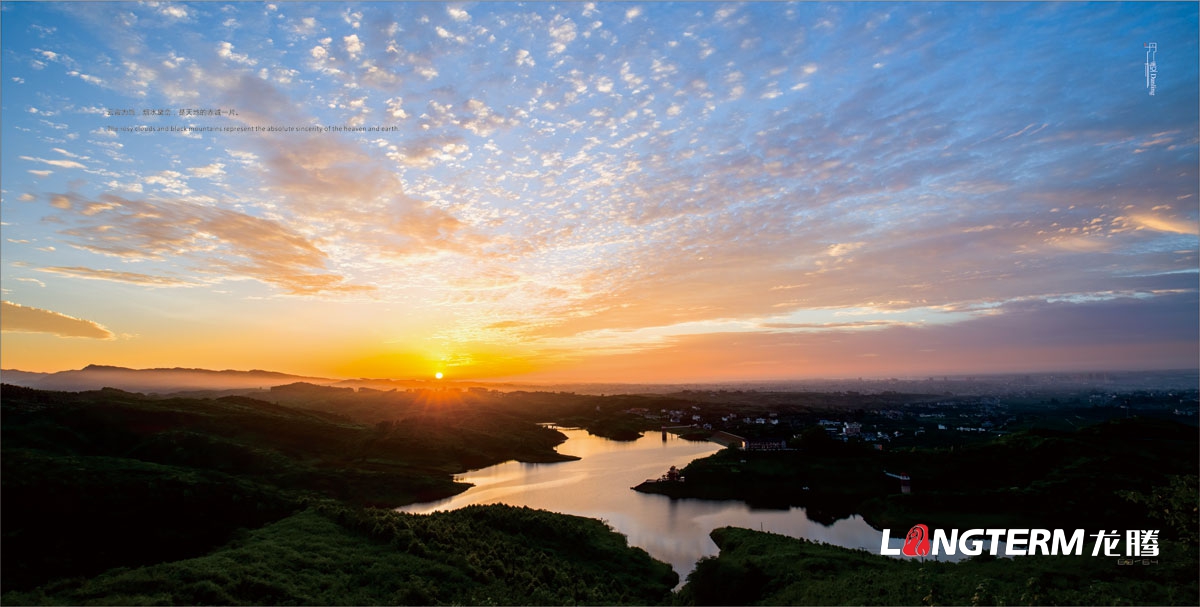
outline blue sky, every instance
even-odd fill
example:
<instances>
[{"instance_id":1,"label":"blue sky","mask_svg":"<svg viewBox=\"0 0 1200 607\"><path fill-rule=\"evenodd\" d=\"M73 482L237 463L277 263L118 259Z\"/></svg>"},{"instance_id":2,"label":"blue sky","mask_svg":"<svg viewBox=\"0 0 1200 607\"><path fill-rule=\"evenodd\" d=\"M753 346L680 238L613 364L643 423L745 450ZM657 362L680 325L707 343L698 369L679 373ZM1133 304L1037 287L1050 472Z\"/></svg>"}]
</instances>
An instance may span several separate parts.
<instances>
[{"instance_id":1,"label":"blue sky","mask_svg":"<svg viewBox=\"0 0 1200 607\"><path fill-rule=\"evenodd\" d=\"M94 362L140 366L260 367L330 375L412 375L446 369L450 375L566 378L723 379L1089 368L1197 366L1198 49L1196 3L139 3L4 3L1 7L4 367L55 370ZM143 116L144 109L234 109L237 116ZM189 125L208 129L291 127L295 132L151 131ZM1155 95L1144 85L1147 42L1157 42ZM133 109L136 116L107 116L108 109Z\"/></svg>"}]
</instances>

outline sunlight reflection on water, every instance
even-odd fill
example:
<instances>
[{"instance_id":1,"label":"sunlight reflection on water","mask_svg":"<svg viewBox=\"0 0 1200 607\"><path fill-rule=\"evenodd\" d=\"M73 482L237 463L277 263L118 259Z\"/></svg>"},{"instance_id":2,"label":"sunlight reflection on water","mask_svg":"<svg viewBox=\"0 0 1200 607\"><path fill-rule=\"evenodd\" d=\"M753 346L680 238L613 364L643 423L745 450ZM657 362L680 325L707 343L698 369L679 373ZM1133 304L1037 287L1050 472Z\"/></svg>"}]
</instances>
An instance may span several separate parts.
<instances>
[{"instance_id":1,"label":"sunlight reflection on water","mask_svg":"<svg viewBox=\"0 0 1200 607\"><path fill-rule=\"evenodd\" d=\"M644 549L655 558L671 564L683 580L701 557L715 555L718 551L708 534L716 527L733 526L756 529L853 548L864 548L878 554L881 534L856 515L827 526L808 519L803 508L780 510L754 510L739 501L675 500L659 495L643 494L630 489L644 480L662 475L671 466L683 467L691 461L721 450L716 443L687 441L670 434L664 442L658 432L648 433L636 441L620 442L593 436L581 429L558 429L569 437L557 450L561 453L579 456L580 460L547 464L504 463L459 475L456 479L476 485L452 498L398 508L401 512L418 513L457 509L468 505L502 503L600 519L628 538L630 544Z\"/></svg>"}]
</instances>

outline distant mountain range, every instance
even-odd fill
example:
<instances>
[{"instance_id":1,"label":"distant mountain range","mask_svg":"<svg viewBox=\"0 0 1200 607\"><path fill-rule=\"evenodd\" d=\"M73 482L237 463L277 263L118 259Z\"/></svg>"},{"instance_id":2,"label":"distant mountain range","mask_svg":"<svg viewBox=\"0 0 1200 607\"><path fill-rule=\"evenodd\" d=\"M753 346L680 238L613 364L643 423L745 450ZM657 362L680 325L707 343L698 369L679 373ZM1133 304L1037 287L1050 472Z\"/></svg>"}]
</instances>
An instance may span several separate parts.
<instances>
[{"instance_id":1,"label":"distant mountain range","mask_svg":"<svg viewBox=\"0 0 1200 607\"><path fill-rule=\"evenodd\" d=\"M82 369L47 373L31 372L14 369L0 369L0 382L37 389L64 391L84 391L108 388L151 394L261 390L297 383L355 389L366 388L385 391L444 387L462 389L475 387L504 391L524 390L533 391L570 391L584 394L653 393L671 392L692 386L680 385L649 385L614 383L571 384L567 383L535 384L419 379L335 379L295 375L278 372L259 370L244 371L179 368L132 369L122 367L92 364Z\"/></svg>"},{"instance_id":2,"label":"distant mountain range","mask_svg":"<svg viewBox=\"0 0 1200 607\"><path fill-rule=\"evenodd\" d=\"M94 390L109 387L132 392L163 393L203 390L265 389L275 386L299 382L318 384L333 384L339 380L300 376L261 370L242 371L228 370L217 371L202 369L174 368L136 369L98 365L89 365L82 369L48 373L29 372L17 370L0 370L0 382L45 390L76 391Z\"/></svg>"},{"instance_id":3,"label":"distant mountain range","mask_svg":"<svg viewBox=\"0 0 1200 607\"><path fill-rule=\"evenodd\" d=\"M182 368L133 369L101 365L89 365L82 369L48 373L29 372L13 369L0 370L0 382L45 390L74 391L96 390L107 387L150 394L262 390L297 383L345 388L382 390L482 388L507 392L518 391L574 392L580 394L652 394L685 393L689 391L738 390L776 392L803 391L828 392L853 391L862 393L897 392L944 395L1018 395L1064 393L1088 389L1112 392L1139 390L1194 390L1200 380L1198 370L1137 371L1082 373L1057 373L932 377L924 379L819 379L789 381L652 384L614 383L514 383L421 379L332 379L258 370L243 371Z\"/></svg>"},{"instance_id":4,"label":"distant mountain range","mask_svg":"<svg viewBox=\"0 0 1200 607\"><path fill-rule=\"evenodd\" d=\"M14 369L0 369L0 382L37 389L64 391L81 391L115 388L126 391L153 394L263 390L278 386L301 383L311 385L350 388L367 388L379 390L449 387L459 388L480 387L503 390L560 390L579 386L557 385L547 386L430 380L358 379L335 379L296 375L262 370L239 371L184 368L131 369L122 367L92 364L82 369L47 373L31 372ZM597 385L597 392L615 392L613 385ZM632 392L654 391L633 389Z\"/></svg>"}]
</instances>

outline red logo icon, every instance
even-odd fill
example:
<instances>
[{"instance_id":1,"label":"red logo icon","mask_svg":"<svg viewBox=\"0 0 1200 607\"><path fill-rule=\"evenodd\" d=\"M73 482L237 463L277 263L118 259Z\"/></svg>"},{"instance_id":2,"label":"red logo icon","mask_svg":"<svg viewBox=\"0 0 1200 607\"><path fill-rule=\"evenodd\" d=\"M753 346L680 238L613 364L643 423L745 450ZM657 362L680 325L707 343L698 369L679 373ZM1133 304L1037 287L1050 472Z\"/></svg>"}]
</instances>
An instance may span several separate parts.
<instances>
[{"instance_id":1,"label":"red logo icon","mask_svg":"<svg viewBox=\"0 0 1200 607\"><path fill-rule=\"evenodd\" d=\"M912 527L907 534L902 549L902 553L907 556L913 557L918 556L927 556L931 551L928 528L925 524L917 524Z\"/></svg>"}]
</instances>

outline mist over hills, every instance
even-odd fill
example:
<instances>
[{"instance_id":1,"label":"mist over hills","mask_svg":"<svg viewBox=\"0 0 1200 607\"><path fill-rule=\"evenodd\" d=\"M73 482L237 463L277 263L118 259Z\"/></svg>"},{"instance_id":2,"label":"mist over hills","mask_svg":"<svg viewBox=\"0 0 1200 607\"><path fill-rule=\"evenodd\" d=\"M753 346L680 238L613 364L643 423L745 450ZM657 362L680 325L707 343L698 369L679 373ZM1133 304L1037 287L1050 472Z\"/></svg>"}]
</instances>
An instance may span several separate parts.
<instances>
[{"instance_id":1,"label":"mist over hills","mask_svg":"<svg viewBox=\"0 0 1200 607\"><path fill-rule=\"evenodd\" d=\"M70 370L52 373L39 373L5 369L0 371L0 375L5 383L46 390L71 391L83 391L111 387L131 392L160 393L206 390L267 389L273 386L298 382L305 382L317 384L332 384L338 380L293 375L284 373L259 370L241 371L176 368L134 369L93 364L78 370Z\"/></svg>"},{"instance_id":2,"label":"mist over hills","mask_svg":"<svg viewBox=\"0 0 1200 607\"><path fill-rule=\"evenodd\" d=\"M993 395L1079 391L1184 390L1195 389L1200 381L1200 371L1191 369L1078 373L1048 373L928 377L922 378L856 378L734 382L641 384L620 382L586 383L493 382L464 380L386 379L341 379L306 376L263 370L213 370L193 368L164 368L138 369L92 364L82 369L45 373L8 369L0 370L0 377L5 383L44 390L73 391L97 390L106 387L151 394L261 390L297 383L344 388L383 390L479 388L502 391L574 392L580 394L665 394L692 391L831 392L857 392L864 393L899 392L944 395Z\"/></svg>"}]
</instances>

